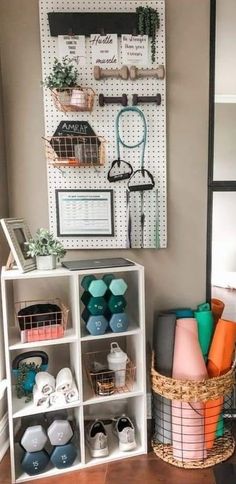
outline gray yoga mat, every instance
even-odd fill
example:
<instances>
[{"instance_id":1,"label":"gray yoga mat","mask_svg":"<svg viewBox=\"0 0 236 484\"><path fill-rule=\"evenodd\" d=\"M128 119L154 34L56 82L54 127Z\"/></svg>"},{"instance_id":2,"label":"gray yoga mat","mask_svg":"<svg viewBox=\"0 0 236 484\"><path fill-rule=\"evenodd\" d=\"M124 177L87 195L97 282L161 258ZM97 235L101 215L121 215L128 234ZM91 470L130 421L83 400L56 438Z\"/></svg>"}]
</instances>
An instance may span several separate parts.
<instances>
[{"instance_id":1,"label":"gray yoga mat","mask_svg":"<svg viewBox=\"0 0 236 484\"><path fill-rule=\"evenodd\" d=\"M166 376L171 377L172 375L172 370L174 349L176 318L176 314L164 313L160 313L154 318L153 339L154 363L156 371ZM154 440L164 444L168 444L172 442L172 412L171 401L163 397L153 393L153 407L154 429Z\"/></svg>"}]
</instances>

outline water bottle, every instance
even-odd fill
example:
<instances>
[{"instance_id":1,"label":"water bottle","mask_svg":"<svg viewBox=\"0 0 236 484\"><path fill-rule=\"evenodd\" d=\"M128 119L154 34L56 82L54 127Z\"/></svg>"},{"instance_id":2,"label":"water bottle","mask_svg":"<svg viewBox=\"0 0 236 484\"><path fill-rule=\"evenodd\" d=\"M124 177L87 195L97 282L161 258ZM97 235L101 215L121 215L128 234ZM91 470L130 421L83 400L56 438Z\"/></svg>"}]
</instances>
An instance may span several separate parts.
<instances>
[{"instance_id":1,"label":"water bottle","mask_svg":"<svg viewBox=\"0 0 236 484\"><path fill-rule=\"evenodd\" d=\"M128 359L127 354L119 347L118 343L114 342L111 345L110 353L107 356L108 366L109 370L113 370L115 373L115 386L118 387L123 387L125 386L126 376L126 367Z\"/></svg>"}]
</instances>

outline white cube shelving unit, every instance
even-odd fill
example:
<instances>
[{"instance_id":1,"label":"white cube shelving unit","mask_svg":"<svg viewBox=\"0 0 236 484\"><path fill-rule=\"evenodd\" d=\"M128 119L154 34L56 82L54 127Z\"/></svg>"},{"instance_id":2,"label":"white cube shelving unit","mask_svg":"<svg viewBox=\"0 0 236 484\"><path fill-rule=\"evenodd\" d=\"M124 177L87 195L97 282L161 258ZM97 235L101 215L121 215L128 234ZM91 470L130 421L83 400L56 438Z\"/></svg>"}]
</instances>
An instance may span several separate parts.
<instances>
[{"instance_id":1,"label":"white cube shelving unit","mask_svg":"<svg viewBox=\"0 0 236 484\"><path fill-rule=\"evenodd\" d=\"M51 271L40 271L36 270L26 273L20 273L17 269L10 270L2 269L1 281L6 367L8 386L8 403L12 482L21 482L65 473L95 465L143 454L147 452L146 407L146 368L144 279L144 267L135 263L132 266L106 269L99 269L95 271L69 271L61 267ZM35 407L32 401L26 404L24 398L19 400L16 396L12 374L12 361L16 355L31 349L41 349L49 353L49 366L48 371L54 374L61 368L65 366L70 366L74 375L79 391L79 401L62 406L51 406L45 411L67 410L68 416L72 416L79 432L79 448L78 457L72 467L61 470L49 465L43 474L30 476L23 472L20 463L23 451L17 440L17 433L25 418L31 416L35 419L46 412L39 407ZM127 300L127 312L129 319L129 326L127 331L122 333L107 332L100 336L93 336L88 333L81 317L83 306L81 299L82 292L81 279L86 275L93 274L98 277L111 272L125 279L128 283ZM16 324L14 314L14 304L19 298L18 294L21 294L21 300L36 299L46 300L60 297L67 303L70 309L69 324L63 337L58 339L27 343L21 343L19 330ZM136 366L136 372L134 385L131 391L105 396L95 396L89 383L84 368L84 353L92 351L109 350L112 341L117 341L126 352ZM137 445L136 449L130 452L123 453L119 451L118 441L108 432L109 456L104 458L91 458L86 446L85 433L85 421L97 418L109 419L124 413L128 414L133 420L135 425Z\"/></svg>"}]
</instances>

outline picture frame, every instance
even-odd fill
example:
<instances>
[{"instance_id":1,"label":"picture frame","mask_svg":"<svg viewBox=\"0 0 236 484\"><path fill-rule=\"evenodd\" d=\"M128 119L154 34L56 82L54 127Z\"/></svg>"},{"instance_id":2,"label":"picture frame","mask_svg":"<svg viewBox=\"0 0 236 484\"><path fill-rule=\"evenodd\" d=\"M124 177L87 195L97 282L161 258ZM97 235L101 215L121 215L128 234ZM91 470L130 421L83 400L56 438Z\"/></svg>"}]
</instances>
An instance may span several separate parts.
<instances>
[{"instance_id":1,"label":"picture frame","mask_svg":"<svg viewBox=\"0 0 236 484\"><path fill-rule=\"evenodd\" d=\"M57 235L60 237L93 237L95 238L105 236L107 237L114 236L114 224L113 201L113 190L107 189L92 190L78 189L55 189L56 203L57 227Z\"/></svg>"},{"instance_id":2,"label":"picture frame","mask_svg":"<svg viewBox=\"0 0 236 484\"><path fill-rule=\"evenodd\" d=\"M12 256L11 259L12 263L14 260L20 272L27 272L36 269L36 264L35 259L31 257L26 254L27 249L26 248L25 243L31 239L31 234L27 224L24 219L12 218L5 218L0 220L2 228L8 242Z\"/></svg>"}]
</instances>

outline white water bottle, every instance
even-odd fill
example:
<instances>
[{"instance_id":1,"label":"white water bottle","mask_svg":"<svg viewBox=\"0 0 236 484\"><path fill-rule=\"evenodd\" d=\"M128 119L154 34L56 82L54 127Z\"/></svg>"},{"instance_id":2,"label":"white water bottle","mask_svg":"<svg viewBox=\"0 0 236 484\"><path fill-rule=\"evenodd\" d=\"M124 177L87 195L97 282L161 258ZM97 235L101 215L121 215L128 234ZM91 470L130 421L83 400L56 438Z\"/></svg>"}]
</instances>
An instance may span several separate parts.
<instances>
[{"instance_id":1,"label":"white water bottle","mask_svg":"<svg viewBox=\"0 0 236 484\"><path fill-rule=\"evenodd\" d=\"M110 353L107 356L108 366L109 370L113 370L115 373L115 386L118 387L123 387L125 386L126 376L126 367L128 359L127 354L119 347L118 343L114 342L111 345Z\"/></svg>"}]
</instances>

